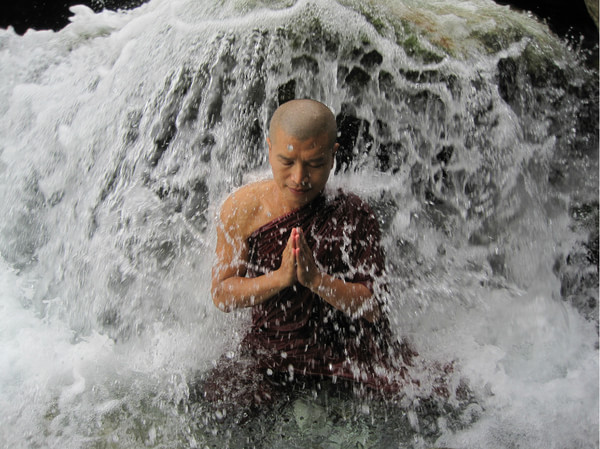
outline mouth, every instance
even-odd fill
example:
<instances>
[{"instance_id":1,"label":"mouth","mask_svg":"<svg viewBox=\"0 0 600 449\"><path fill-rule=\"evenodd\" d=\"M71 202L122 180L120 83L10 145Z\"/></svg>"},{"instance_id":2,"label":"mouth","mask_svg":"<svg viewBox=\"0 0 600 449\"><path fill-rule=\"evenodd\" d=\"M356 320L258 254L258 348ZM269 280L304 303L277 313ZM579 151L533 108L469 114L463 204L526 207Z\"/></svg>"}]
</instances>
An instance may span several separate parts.
<instances>
[{"instance_id":1,"label":"mouth","mask_svg":"<svg viewBox=\"0 0 600 449\"><path fill-rule=\"evenodd\" d=\"M311 188L296 188L288 187L291 192L296 195L304 195L311 190L309 189Z\"/></svg>"}]
</instances>

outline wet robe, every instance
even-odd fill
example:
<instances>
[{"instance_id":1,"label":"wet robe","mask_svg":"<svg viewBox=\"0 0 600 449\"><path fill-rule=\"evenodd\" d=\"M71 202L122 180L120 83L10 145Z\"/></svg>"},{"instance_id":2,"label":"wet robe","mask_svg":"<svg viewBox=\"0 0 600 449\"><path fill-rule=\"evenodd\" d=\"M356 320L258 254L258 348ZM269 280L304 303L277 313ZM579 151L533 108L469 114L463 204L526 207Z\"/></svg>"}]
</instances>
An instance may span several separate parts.
<instances>
[{"instance_id":1,"label":"wet robe","mask_svg":"<svg viewBox=\"0 0 600 449\"><path fill-rule=\"evenodd\" d=\"M262 303L253 307L251 328L233 357L223 357L204 382L202 396L208 400L240 405L268 400L279 386L325 379L351 387L355 392L368 391L393 394L399 392L409 381L407 369L415 355L406 344L393 340L386 317L382 316L376 323L370 323L362 318L354 318L335 308L305 287L297 283ZM279 268L283 252L293 227L301 227L320 270L353 283L362 283L372 291L380 290L384 264L378 221L370 208L357 196L339 191L333 195L321 195L307 205L278 218L257 229L248 239L249 257L246 277L257 277Z\"/></svg>"},{"instance_id":2,"label":"wet robe","mask_svg":"<svg viewBox=\"0 0 600 449\"><path fill-rule=\"evenodd\" d=\"M307 288L298 283L285 289L263 303L253 307L251 329L241 345L258 361L260 369L275 373L286 373L290 379L296 376L317 376L354 381L380 389L396 390L398 377L404 377L403 363L409 362L412 355L407 347L391 342L392 338L386 318L370 323L362 318L354 318L330 305ZM384 257L380 243L380 232L377 219L368 205L355 195L339 191L334 195L321 195L306 206L273 220L255 231L248 239L249 253L247 277L257 277L279 268L283 251L293 227L301 227L320 270L349 282L363 284L372 291L381 287L380 281L384 268ZM391 382L390 368L397 381ZM400 364L392 362L403 356Z\"/></svg>"}]
</instances>

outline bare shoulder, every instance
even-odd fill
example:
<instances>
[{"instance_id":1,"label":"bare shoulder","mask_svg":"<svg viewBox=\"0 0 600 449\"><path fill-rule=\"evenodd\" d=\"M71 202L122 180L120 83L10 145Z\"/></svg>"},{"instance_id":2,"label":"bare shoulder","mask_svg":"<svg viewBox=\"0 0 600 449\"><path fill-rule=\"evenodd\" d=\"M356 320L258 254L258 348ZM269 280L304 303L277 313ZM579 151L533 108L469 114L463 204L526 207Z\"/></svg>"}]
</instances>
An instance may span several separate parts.
<instances>
[{"instance_id":1,"label":"bare shoulder","mask_svg":"<svg viewBox=\"0 0 600 449\"><path fill-rule=\"evenodd\" d=\"M245 185L232 193L224 202L221 208L220 217L221 221L229 231L246 238L266 219L267 214L264 199L268 197L272 187L272 180L264 180Z\"/></svg>"}]
</instances>

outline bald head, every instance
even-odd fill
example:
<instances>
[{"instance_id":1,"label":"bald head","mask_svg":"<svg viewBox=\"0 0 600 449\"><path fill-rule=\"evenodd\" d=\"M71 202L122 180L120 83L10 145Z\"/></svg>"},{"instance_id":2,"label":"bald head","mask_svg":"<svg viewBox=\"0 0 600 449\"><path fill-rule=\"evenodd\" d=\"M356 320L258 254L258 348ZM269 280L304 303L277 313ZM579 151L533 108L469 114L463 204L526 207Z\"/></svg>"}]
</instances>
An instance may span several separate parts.
<instances>
[{"instance_id":1,"label":"bald head","mask_svg":"<svg viewBox=\"0 0 600 449\"><path fill-rule=\"evenodd\" d=\"M282 131L286 134L301 141L326 134L331 148L334 145L337 137L337 131L335 117L329 108L322 103L309 99L290 100L282 105L274 112L270 123L269 134L272 141L275 137L278 129Z\"/></svg>"}]
</instances>

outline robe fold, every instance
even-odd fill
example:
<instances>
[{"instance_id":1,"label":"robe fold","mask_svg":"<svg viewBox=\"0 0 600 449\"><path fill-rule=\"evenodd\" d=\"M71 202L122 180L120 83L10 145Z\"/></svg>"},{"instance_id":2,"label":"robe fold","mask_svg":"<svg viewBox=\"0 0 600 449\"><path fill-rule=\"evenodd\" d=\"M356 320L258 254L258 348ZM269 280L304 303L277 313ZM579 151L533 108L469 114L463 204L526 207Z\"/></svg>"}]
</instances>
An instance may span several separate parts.
<instances>
[{"instance_id":1,"label":"robe fold","mask_svg":"<svg viewBox=\"0 0 600 449\"><path fill-rule=\"evenodd\" d=\"M393 342L387 319L383 317L374 324L362 318L354 318L330 305L307 288L298 283L253 308L251 329L241 344L245 351L256 361L261 371L307 376L319 376L356 381L379 389L396 390L400 387L397 380L406 377L404 371L413 354L406 345ZM321 271L349 282L363 284L372 291L380 289L384 266L384 257L380 242L380 231L377 219L368 205L355 195L339 191L334 195L321 195L306 206L273 220L255 231L248 239L249 253L247 277L257 277L279 268L283 251L293 227L301 227L318 266ZM391 381L390 368L394 373L395 381Z\"/></svg>"}]
</instances>

